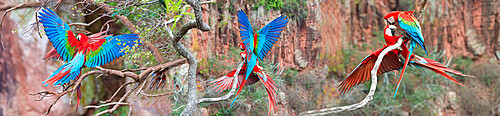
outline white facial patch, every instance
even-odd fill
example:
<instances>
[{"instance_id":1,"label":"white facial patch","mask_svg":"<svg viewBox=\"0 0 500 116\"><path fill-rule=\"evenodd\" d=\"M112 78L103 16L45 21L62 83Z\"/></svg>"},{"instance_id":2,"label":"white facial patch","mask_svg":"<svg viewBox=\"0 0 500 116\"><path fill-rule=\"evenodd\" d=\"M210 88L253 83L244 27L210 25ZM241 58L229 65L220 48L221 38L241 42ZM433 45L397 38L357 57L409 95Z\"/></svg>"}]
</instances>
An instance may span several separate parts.
<instances>
[{"instance_id":1,"label":"white facial patch","mask_svg":"<svg viewBox=\"0 0 500 116\"><path fill-rule=\"evenodd\" d=\"M392 34L390 26L388 27L390 28L386 28L385 33L385 34L389 36L393 36L393 34ZM392 26L392 25L391 24L391 26Z\"/></svg>"},{"instance_id":2,"label":"white facial patch","mask_svg":"<svg viewBox=\"0 0 500 116\"><path fill-rule=\"evenodd\" d=\"M393 17L389 17L388 19L387 17L387 21L389 21L391 23L395 23L395 19Z\"/></svg>"},{"instance_id":3,"label":"white facial patch","mask_svg":"<svg viewBox=\"0 0 500 116\"><path fill-rule=\"evenodd\" d=\"M393 25L389 25L389 29L397 29L397 27Z\"/></svg>"},{"instance_id":4,"label":"white facial patch","mask_svg":"<svg viewBox=\"0 0 500 116\"><path fill-rule=\"evenodd\" d=\"M389 25L389 27L385 30L385 34L387 34L389 36L394 36L392 33L392 31L397 29L397 27L393 25Z\"/></svg>"}]
</instances>

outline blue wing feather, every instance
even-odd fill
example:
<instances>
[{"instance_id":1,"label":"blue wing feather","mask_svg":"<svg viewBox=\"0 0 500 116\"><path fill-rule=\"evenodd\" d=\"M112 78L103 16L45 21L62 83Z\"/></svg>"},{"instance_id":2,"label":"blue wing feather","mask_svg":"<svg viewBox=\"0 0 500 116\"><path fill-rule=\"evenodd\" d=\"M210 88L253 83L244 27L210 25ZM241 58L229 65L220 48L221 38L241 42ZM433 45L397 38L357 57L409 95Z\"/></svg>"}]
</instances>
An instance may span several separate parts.
<instances>
[{"instance_id":1,"label":"blue wing feather","mask_svg":"<svg viewBox=\"0 0 500 116\"><path fill-rule=\"evenodd\" d=\"M424 43L424 38L421 31L421 27L419 24L418 20L416 20L413 16L409 16L414 20L412 21L407 21L399 16L398 20L400 27L412 38L412 42L416 42L419 46L423 48L426 54L428 54L426 50L426 47ZM403 13L399 15L407 15Z\"/></svg>"},{"instance_id":2,"label":"blue wing feather","mask_svg":"<svg viewBox=\"0 0 500 116\"><path fill-rule=\"evenodd\" d=\"M279 37L283 28L287 25L288 21L289 20L285 18L287 17L283 15L275 19L268 24L264 27L258 31L259 34L257 51L255 51L258 56L259 60L262 60L267 54Z\"/></svg>"},{"instance_id":3,"label":"blue wing feather","mask_svg":"<svg viewBox=\"0 0 500 116\"><path fill-rule=\"evenodd\" d=\"M54 47L63 60L69 62L73 57L75 53L76 49L74 46L71 46L68 40L70 39L69 36L74 37L73 33L70 30L69 25L63 22L56 13L54 13L51 9L47 8L44 8L39 14L40 21L44 27L44 29L48 38L52 43L53 47ZM75 43L77 41L75 37L71 39L75 39Z\"/></svg>"},{"instance_id":4,"label":"blue wing feather","mask_svg":"<svg viewBox=\"0 0 500 116\"><path fill-rule=\"evenodd\" d=\"M249 20L247 16L243 10L240 10L237 15L238 17L238 21L240 25L239 27L240 29L240 36L242 40L245 45L245 51L247 55L247 60L254 51L254 46L253 37L254 33Z\"/></svg>"},{"instance_id":5,"label":"blue wing feather","mask_svg":"<svg viewBox=\"0 0 500 116\"><path fill-rule=\"evenodd\" d=\"M105 64L110 62L116 58L123 56L127 52L123 49L127 47L132 47L136 44L140 44L138 40L139 38L137 34L126 34L124 35L112 36L106 37L107 41L102 44L98 49L91 51L87 54L86 55L86 61L85 65L91 68Z\"/></svg>"}]
</instances>

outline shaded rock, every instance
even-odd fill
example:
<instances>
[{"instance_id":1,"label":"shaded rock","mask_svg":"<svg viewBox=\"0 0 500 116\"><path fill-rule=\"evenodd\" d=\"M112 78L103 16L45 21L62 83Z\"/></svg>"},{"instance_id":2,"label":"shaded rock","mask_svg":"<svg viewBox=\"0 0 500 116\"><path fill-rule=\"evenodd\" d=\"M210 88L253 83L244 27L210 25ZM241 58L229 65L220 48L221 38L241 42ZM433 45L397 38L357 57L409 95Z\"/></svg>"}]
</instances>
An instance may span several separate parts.
<instances>
[{"instance_id":1,"label":"shaded rock","mask_svg":"<svg viewBox=\"0 0 500 116\"><path fill-rule=\"evenodd\" d=\"M304 68L306 67L308 63L304 58L301 50L297 49L296 49L294 53L295 53L294 58L296 63L300 68Z\"/></svg>"}]
</instances>

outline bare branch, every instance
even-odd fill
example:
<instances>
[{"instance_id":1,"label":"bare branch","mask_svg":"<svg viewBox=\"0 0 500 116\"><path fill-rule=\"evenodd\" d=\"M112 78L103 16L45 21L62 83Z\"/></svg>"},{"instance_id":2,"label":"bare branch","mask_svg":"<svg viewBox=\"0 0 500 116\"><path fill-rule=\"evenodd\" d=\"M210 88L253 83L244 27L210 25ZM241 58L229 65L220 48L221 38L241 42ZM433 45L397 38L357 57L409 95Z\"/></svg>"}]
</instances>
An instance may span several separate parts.
<instances>
[{"instance_id":1,"label":"bare branch","mask_svg":"<svg viewBox=\"0 0 500 116\"><path fill-rule=\"evenodd\" d=\"M14 10L17 9L30 8L34 7L38 7L42 5L44 3L40 2L26 2L28 3L15 4L7 5L0 7L0 11L2 11L14 8Z\"/></svg>"},{"instance_id":2,"label":"bare branch","mask_svg":"<svg viewBox=\"0 0 500 116\"><path fill-rule=\"evenodd\" d=\"M109 17L109 14L113 13L111 12L104 14L100 16L99 17L94 19L94 20L89 23L73 23L67 24L70 26L76 25L85 26L89 26L96 22L102 18L105 17Z\"/></svg>"},{"instance_id":3,"label":"bare branch","mask_svg":"<svg viewBox=\"0 0 500 116\"><path fill-rule=\"evenodd\" d=\"M135 83L137 82L133 81L130 81L132 82L128 82L120 86L115 92L108 100L104 101L100 101L100 103L107 103L112 101L115 97L121 90L121 89L130 84Z\"/></svg>"},{"instance_id":4,"label":"bare branch","mask_svg":"<svg viewBox=\"0 0 500 116\"><path fill-rule=\"evenodd\" d=\"M148 74L154 71L156 71L165 70L165 69L180 65L186 63L186 59L180 59L178 60L166 63L152 67L149 68L139 74L139 77L141 77L141 79L145 78Z\"/></svg>"},{"instance_id":5,"label":"bare branch","mask_svg":"<svg viewBox=\"0 0 500 116\"><path fill-rule=\"evenodd\" d=\"M194 9L194 13L196 18L196 20L191 21L183 25L175 35L174 37L173 46L178 52L180 54L187 59L189 65L188 72L188 77L186 78L188 83L188 92L187 99L188 97L188 102L185 109L182 111L181 115L185 116L189 115L193 115L193 113L198 111L197 108L197 99L196 78L197 62L194 55L186 48L181 44L180 40L187 32L188 31L193 28L197 28L203 31L207 31L210 29L209 25L203 22L202 12L200 4L200 2L196 0L187 0L187 3Z\"/></svg>"},{"instance_id":6,"label":"bare branch","mask_svg":"<svg viewBox=\"0 0 500 116\"><path fill-rule=\"evenodd\" d=\"M117 105L117 104L120 105L130 105L128 103L116 102L111 102L113 103L109 103L97 106L89 106L83 107L87 109L92 108L96 109L101 108L106 106Z\"/></svg>"},{"instance_id":7,"label":"bare branch","mask_svg":"<svg viewBox=\"0 0 500 116\"><path fill-rule=\"evenodd\" d=\"M56 98L49 107L46 112L47 115L50 111L53 105L63 96L71 92L74 92L81 83L85 77L86 77L93 74L111 74L116 75L122 77L130 77L134 79L135 81L127 83L123 85L116 91L118 92L122 88L127 85L132 83L141 82L145 76L151 72L155 71L162 70L179 65L185 63L186 59L180 59L182 60L178 60L171 62L170 62L152 67L149 68L145 71L141 73L142 77L134 73L115 70L102 68L103 67L95 67L100 70L93 70L86 73L79 77L77 81L75 83L68 86L66 87L73 86L70 90L65 87L63 92L59 93L49 91L45 91L34 93L29 94L29 95L36 96L40 96L40 98L39 99L35 99L35 101L39 101L44 99L46 97L51 97L56 96ZM109 112L115 111L118 106L114 105L116 106L109 110L105 111ZM116 92L109 100L103 102L109 102L116 96ZM123 98L118 102L123 102ZM133 90L127 92L135 91L135 89L131 89ZM118 104L116 105L120 105L122 104ZM133 88L137 88L137 85L136 87ZM128 96L127 93L126 96Z\"/></svg>"},{"instance_id":8,"label":"bare branch","mask_svg":"<svg viewBox=\"0 0 500 116\"><path fill-rule=\"evenodd\" d=\"M143 95L147 97L158 97L170 95L175 93L173 92L169 92L158 94L149 94L142 92L141 95Z\"/></svg>"},{"instance_id":9,"label":"bare branch","mask_svg":"<svg viewBox=\"0 0 500 116\"><path fill-rule=\"evenodd\" d=\"M137 90L138 86L136 84L132 89L126 92L124 96L122 96L122 98L117 102L113 104L108 105L109 106L111 105L115 105L110 109L108 109L98 113L93 116L98 116L103 115L107 113L111 113L118 109L118 107L124 105L129 105L127 106L131 107L129 104L124 102L127 97L136 90ZM107 105L107 104L103 104L105 105L93 106L87 106L87 108L94 107L102 107Z\"/></svg>"}]
</instances>

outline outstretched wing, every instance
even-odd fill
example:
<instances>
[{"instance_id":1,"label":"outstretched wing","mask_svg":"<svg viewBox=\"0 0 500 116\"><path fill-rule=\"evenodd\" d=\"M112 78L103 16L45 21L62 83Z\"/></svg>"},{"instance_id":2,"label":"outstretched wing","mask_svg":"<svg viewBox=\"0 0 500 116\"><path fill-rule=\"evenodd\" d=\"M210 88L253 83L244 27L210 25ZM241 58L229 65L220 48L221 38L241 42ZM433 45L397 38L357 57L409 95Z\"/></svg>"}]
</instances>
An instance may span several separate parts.
<instances>
[{"instance_id":1,"label":"outstretched wing","mask_svg":"<svg viewBox=\"0 0 500 116\"><path fill-rule=\"evenodd\" d=\"M247 16L243 10L240 10L238 14L238 19L240 31L240 36L242 40L245 45L245 51L247 55L247 57L251 55L253 53L254 47L254 41L252 35L254 35L254 33L249 20Z\"/></svg>"},{"instance_id":2,"label":"outstretched wing","mask_svg":"<svg viewBox=\"0 0 500 116\"><path fill-rule=\"evenodd\" d=\"M398 16L398 21L401 28L410 36L411 36L412 40L422 47L426 53L427 55L426 47L424 43L424 38L422 34L421 27L418 21L413 15L413 11L407 11L400 13Z\"/></svg>"},{"instance_id":3,"label":"outstretched wing","mask_svg":"<svg viewBox=\"0 0 500 116\"><path fill-rule=\"evenodd\" d=\"M262 60L267 54L279 37L283 28L287 25L288 21L289 20L285 18L287 17L283 15L275 19L268 24L264 27L258 31L259 36L258 39L258 45L253 47L257 48L257 51L255 51L259 58L259 60Z\"/></svg>"},{"instance_id":4,"label":"outstretched wing","mask_svg":"<svg viewBox=\"0 0 500 116\"><path fill-rule=\"evenodd\" d=\"M368 80L372 78L370 73L374 66L376 60L378 56L376 55L370 55L364 58L362 62L362 63L357 66L354 70L354 71L349 74L347 78L343 80L339 86L339 90L343 93L349 91L352 86L357 85L363 83ZM383 74L383 73L401 68L403 65L403 63L399 61L399 60L396 54L392 51L385 56L384 57L379 68L377 72L377 75Z\"/></svg>"},{"instance_id":5,"label":"outstretched wing","mask_svg":"<svg viewBox=\"0 0 500 116\"><path fill-rule=\"evenodd\" d=\"M106 30L107 31L100 32L89 36L89 43L92 43L97 42L102 39L105 39L105 37L113 36L111 35L103 35L103 34L108 31ZM55 48L53 48L47 53L46 53L43 59L43 60L56 59L63 60L62 58L57 52Z\"/></svg>"},{"instance_id":6,"label":"outstretched wing","mask_svg":"<svg viewBox=\"0 0 500 116\"><path fill-rule=\"evenodd\" d=\"M214 83L211 85L212 89L216 89L216 92L221 92L230 88L231 88L232 85L234 80L234 74L236 70L233 70L225 76L219 78L215 80L210 82L210 83ZM244 85L251 85L255 83L259 80L256 75L250 75L248 79L247 80ZM241 70L239 75L238 76L238 83L237 85L238 87L243 84L242 83L245 77L244 73L245 71L246 70Z\"/></svg>"},{"instance_id":7,"label":"outstretched wing","mask_svg":"<svg viewBox=\"0 0 500 116\"><path fill-rule=\"evenodd\" d=\"M48 38L52 43L53 47L55 48L57 52L63 60L69 62L73 57L76 51L76 47L78 44L79 40L76 39L74 35L71 31L69 25L63 22L55 12L48 8L42 9L42 12L39 12L39 14L40 21L43 25L45 31Z\"/></svg>"},{"instance_id":8,"label":"outstretched wing","mask_svg":"<svg viewBox=\"0 0 500 116\"><path fill-rule=\"evenodd\" d=\"M105 38L107 39L102 39L97 42L92 43L91 46L91 50L84 56L86 56L85 60L86 60L85 64L86 66L91 68L105 64L110 62L116 58L122 56L126 53L126 49L125 51L124 48L129 47L133 47L134 45L139 43L139 38L137 34L123 34L125 35L111 36Z\"/></svg>"}]
</instances>

